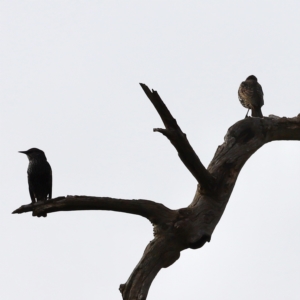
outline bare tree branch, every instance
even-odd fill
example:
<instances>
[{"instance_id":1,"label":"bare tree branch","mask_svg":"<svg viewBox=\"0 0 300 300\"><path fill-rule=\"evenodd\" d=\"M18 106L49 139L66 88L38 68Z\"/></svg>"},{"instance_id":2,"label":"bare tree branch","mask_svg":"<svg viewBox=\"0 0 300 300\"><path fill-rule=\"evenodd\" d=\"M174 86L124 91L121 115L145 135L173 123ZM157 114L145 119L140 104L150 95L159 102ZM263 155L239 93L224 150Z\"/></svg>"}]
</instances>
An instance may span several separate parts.
<instances>
[{"instance_id":1,"label":"bare tree branch","mask_svg":"<svg viewBox=\"0 0 300 300\"><path fill-rule=\"evenodd\" d=\"M152 103L159 114L166 128L166 129L155 128L154 131L161 133L169 139L178 152L179 157L187 168L192 174L201 186L202 189L208 192L212 190L214 186L214 179L204 166L190 144L186 136L182 131L166 106L162 100L157 92L153 90L152 91L144 84L140 83L142 88Z\"/></svg>"},{"instance_id":2,"label":"bare tree branch","mask_svg":"<svg viewBox=\"0 0 300 300\"><path fill-rule=\"evenodd\" d=\"M147 200L128 200L105 197L75 196L68 196L66 197L60 197L44 202L41 201L33 204L24 205L14 211L13 214L20 214L26 212L32 211L34 216L40 216L46 213L51 213L61 211L92 210L108 210L139 215L148 219L152 224L158 224L168 222L176 216L175 212L169 209L162 204Z\"/></svg>"},{"instance_id":3,"label":"bare tree branch","mask_svg":"<svg viewBox=\"0 0 300 300\"><path fill-rule=\"evenodd\" d=\"M300 140L300 114L296 117L292 118L288 118L284 117L279 119L265 118L265 119L266 142L269 142L279 140Z\"/></svg>"},{"instance_id":4,"label":"bare tree branch","mask_svg":"<svg viewBox=\"0 0 300 300\"><path fill-rule=\"evenodd\" d=\"M189 248L195 249L200 248L206 243L210 241L213 233L224 212L234 187L240 171L246 162L260 147L269 142L279 140L300 140L300 114L293 118L266 117L262 118L249 118L239 121L229 128L223 144L219 146L211 162L206 170L168 109L159 96L157 92L151 91L146 85L140 84L161 117L165 125L166 129L153 129L167 137L177 150L180 158L199 183L192 203L187 207L176 210L172 210L159 203L147 200L127 200L104 197L73 196L61 197L47 201L24 205L12 213L22 213L32 211L34 216L41 216L46 213L61 211L82 210L109 210L140 215L150 220L154 225L154 240L149 243L141 259L125 284L119 286L124 300L145 300L152 282L161 268L166 268L174 263L179 257L182 250Z\"/></svg>"}]
</instances>

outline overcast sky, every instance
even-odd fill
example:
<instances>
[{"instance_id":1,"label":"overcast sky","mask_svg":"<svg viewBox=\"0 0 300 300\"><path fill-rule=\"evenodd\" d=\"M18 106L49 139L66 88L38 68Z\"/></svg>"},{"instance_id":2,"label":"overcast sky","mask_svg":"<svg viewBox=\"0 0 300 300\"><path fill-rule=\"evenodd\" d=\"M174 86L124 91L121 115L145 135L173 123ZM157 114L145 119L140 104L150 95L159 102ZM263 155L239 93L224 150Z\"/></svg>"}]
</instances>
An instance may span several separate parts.
<instances>
[{"instance_id":1,"label":"overcast sky","mask_svg":"<svg viewBox=\"0 0 300 300\"><path fill-rule=\"evenodd\" d=\"M148 243L153 238L151 223L138 216L102 211L50 213L47 218L33 218L31 214L11 215L12 210L30 202L26 173L28 162L26 156L17 152L34 147L44 150L53 170L53 197L68 195L107 196L128 199L150 199L175 209L187 206L193 199L197 182L180 161L175 150L166 138L151 129L164 126L156 111L137 83L141 82L158 91L183 130L203 163L207 166L231 125L244 118L247 110L240 105L237 96L238 85L249 75L256 74L265 94L263 114L293 117L300 113L299 85L300 71L300 1L32 1L0 1L0 23L1 179L0 242L1 248L0 299L65 300L99 299L120 300L119 284L126 282ZM159 273L150 289L148 300L183 299L227 300L280 299L298 300L300 291L300 214L300 142L270 142L253 155L243 168L224 214L209 243L199 250L185 250L175 264Z\"/></svg>"}]
</instances>

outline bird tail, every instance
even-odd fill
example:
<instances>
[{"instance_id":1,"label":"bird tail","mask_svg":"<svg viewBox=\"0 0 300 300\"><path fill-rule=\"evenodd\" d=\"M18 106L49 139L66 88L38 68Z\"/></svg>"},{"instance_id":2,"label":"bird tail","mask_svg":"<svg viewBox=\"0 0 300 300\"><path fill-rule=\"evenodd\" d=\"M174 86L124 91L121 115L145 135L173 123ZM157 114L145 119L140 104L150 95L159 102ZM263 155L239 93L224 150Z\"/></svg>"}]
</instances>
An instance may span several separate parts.
<instances>
[{"instance_id":1,"label":"bird tail","mask_svg":"<svg viewBox=\"0 0 300 300\"><path fill-rule=\"evenodd\" d=\"M253 107L251 111L252 111L252 117L256 117L263 118L263 117L262 113L261 108Z\"/></svg>"}]
</instances>

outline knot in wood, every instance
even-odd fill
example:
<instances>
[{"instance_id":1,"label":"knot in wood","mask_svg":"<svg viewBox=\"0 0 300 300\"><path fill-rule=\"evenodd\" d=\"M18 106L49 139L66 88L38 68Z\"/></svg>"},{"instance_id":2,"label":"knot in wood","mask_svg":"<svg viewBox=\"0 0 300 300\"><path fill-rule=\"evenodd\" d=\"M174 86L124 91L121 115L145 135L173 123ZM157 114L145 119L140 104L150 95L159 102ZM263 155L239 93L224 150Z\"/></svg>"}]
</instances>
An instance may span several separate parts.
<instances>
[{"instance_id":1,"label":"knot in wood","mask_svg":"<svg viewBox=\"0 0 300 300\"><path fill-rule=\"evenodd\" d=\"M206 242L210 242L212 236L203 230L199 230L201 231L198 231L197 235L190 239L189 248L193 249L197 249L202 247Z\"/></svg>"},{"instance_id":2,"label":"knot in wood","mask_svg":"<svg viewBox=\"0 0 300 300\"><path fill-rule=\"evenodd\" d=\"M167 268L172 265L175 261L179 259L180 255L180 252L178 251L170 251L166 252L163 256L163 268Z\"/></svg>"}]
</instances>

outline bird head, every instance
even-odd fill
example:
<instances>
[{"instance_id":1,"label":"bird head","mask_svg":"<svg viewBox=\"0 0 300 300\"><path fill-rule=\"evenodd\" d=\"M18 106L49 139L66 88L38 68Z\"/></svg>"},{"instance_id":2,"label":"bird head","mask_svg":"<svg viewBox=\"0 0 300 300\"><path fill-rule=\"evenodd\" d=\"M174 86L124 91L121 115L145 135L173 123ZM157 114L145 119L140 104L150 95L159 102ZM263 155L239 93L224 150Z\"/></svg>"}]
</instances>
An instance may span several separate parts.
<instances>
[{"instance_id":1,"label":"bird head","mask_svg":"<svg viewBox=\"0 0 300 300\"><path fill-rule=\"evenodd\" d=\"M257 82L257 78L253 75L251 75L247 77L246 80L252 80Z\"/></svg>"},{"instance_id":2,"label":"bird head","mask_svg":"<svg viewBox=\"0 0 300 300\"><path fill-rule=\"evenodd\" d=\"M37 148L32 148L26 151L19 151L19 153L21 153L26 154L29 160L36 159L45 159L46 161L46 157L43 151Z\"/></svg>"}]
</instances>

